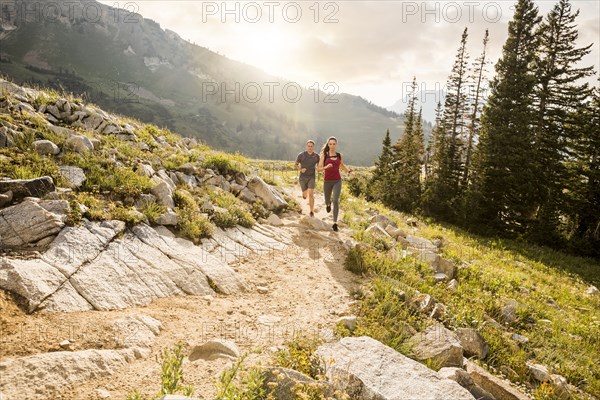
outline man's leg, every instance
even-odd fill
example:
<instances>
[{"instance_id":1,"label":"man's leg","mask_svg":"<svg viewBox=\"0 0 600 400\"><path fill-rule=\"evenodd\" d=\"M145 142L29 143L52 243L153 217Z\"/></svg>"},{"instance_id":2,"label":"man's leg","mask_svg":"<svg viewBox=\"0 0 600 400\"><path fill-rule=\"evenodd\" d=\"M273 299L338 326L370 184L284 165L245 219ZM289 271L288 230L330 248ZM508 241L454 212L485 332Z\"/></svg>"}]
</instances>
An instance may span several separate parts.
<instances>
[{"instance_id":1,"label":"man's leg","mask_svg":"<svg viewBox=\"0 0 600 400\"><path fill-rule=\"evenodd\" d=\"M314 213L314 189L310 188L307 190L308 194L310 211L312 213Z\"/></svg>"}]
</instances>

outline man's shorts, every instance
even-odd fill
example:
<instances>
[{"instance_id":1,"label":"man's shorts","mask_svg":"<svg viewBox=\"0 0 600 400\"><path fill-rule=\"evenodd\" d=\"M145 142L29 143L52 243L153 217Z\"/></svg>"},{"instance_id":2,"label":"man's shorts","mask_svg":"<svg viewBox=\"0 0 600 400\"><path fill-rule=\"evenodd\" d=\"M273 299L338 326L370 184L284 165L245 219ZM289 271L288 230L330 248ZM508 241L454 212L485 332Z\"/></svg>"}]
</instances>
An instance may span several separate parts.
<instances>
[{"instance_id":1,"label":"man's shorts","mask_svg":"<svg viewBox=\"0 0 600 400\"><path fill-rule=\"evenodd\" d=\"M308 189L314 189L315 187L315 177L301 177L303 176L299 177L299 181L301 188L303 192L307 190Z\"/></svg>"}]
</instances>

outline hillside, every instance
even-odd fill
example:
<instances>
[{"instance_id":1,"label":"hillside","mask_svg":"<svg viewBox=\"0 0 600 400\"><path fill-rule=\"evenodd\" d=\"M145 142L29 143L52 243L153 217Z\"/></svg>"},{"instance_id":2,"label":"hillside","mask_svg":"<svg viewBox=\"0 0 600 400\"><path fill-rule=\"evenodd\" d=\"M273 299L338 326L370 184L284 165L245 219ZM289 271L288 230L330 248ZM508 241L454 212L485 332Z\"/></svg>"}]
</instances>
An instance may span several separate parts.
<instances>
[{"instance_id":1,"label":"hillside","mask_svg":"<svg viewBox=\"0 0 600 400\"><path fill-rule=\"evenodd\" d=\"M340 231L334 233L322 200L322 180L318 178L316 216L308 217L290 162L257 160L220 152L170 131L102 110L97 106L53 91L39 91L0 81L0 399L155 399L173 391L203 399L264 398L365 399L431 398L440 399L594 399L600 397L600 306L598 262L514 241L484 238L402 214L350 194L356 178L346 179L342 193ZM357 168L359 176L369 170Z\"/></svg>"},{"instance_id":2,"label":"hillside","mask_svg":"<svg viewBox=\"0 0 600 400\"><path fill-rule=\"evenodd\" d=\"M116 112L199 139L213 147L258 158L292 159L309 137L322 143L332 134L340 139L349 158L357 165L371 165L381 149L381 143L386 130L390 129L396 136L400 135L402 118L397 114L376 106L360 97L339 93L330 96L323 92L326 82L319 83L317 91L278 77L271 76L251 66L231 60L210 50L182 40L175 32L163 30L156 22L125 10L118 10L96 2L75 2L61 10L61 15L54 18L52 2L26 0L14 9L6 5L0 22L0 72L17 82L71 92L97 104L107 110ZM94 10L98 18L84 17L83 10ZM33 11L22 13L24 9Z\"/></svg>"}]
</instances>

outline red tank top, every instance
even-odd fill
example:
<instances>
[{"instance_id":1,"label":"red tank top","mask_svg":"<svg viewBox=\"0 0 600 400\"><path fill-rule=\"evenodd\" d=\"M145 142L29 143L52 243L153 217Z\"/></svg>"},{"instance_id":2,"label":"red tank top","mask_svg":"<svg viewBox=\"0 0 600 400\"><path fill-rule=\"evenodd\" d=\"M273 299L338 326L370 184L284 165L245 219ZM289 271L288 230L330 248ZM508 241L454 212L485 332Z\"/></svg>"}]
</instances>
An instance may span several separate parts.
<instances>
[{"instance_id":1,"label":"red tank top","mask_svg":"<svg viewBox=\"0 0 600 400\"><path fill-rule=\"evenodd\" d=\"M337 152L336 158L331 159L332 155L326 154L324 166L331 164L334 166L324 170L324 181L332 181L341 180L340 170L339 172L341 161L341 156Z\"/></svg>"}]
</instances>

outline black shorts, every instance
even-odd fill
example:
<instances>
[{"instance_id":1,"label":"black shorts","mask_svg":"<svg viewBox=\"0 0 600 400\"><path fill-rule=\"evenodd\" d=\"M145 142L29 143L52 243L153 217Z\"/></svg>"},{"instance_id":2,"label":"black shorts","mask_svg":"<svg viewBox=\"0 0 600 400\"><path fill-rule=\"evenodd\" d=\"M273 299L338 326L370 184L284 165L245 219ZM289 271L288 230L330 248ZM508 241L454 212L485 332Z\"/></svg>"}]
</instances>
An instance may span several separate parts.
<instances>
[{"instance_id":1,"label":"black shorts","mask_svg":"<svg viewBox=\"0 0 600 400\"><path fill-rule=\"evenodd\" d=\"M300 176L299 178L299 182L301 187L301 189L304 193L307 189L314 189L315 187L315 177L304 177Z\"/></svg>"}]
</instances>

